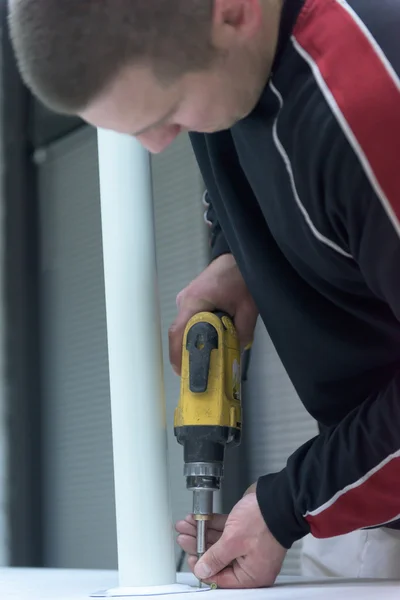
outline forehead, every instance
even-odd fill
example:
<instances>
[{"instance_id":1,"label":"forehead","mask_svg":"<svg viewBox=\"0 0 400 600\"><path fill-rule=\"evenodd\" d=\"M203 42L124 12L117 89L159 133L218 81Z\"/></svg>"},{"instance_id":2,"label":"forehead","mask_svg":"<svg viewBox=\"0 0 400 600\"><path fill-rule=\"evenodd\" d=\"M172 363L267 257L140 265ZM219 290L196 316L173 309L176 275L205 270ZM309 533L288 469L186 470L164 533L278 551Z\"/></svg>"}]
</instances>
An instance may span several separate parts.
<instances>
[{"instance_id":1,"label":"forehead","mask_svg":"<svg viewBox=\"0 0 400 600\"><path fill-rule=\"evenodd\" d=\"M81 117L86 121L94 126L113 130L122 133L137 134L150 126L158 123L173 112L179 100L181 93L181 87L179 82L169 86L164 86L158 83L150 68L140 67L131 67L117 77L108 90L97 99L82 112Z\"/></svg>"}]
</instances>

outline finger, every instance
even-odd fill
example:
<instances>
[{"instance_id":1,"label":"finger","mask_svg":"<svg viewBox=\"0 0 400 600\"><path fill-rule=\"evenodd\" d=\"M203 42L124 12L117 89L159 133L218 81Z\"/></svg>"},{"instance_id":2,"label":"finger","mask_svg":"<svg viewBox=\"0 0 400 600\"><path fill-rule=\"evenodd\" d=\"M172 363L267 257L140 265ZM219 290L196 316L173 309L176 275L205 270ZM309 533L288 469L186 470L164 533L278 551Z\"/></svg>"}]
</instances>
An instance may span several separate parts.
<instances>
[{"instance_id":1,"label":"finger","mask_svg":"<svg viewBox=\"0 0 400 600\"><path fill-rule=\"evenodd\" d=\"M176 374L180 375L181 371L183 335L188 322L193 316L202 311L213 310L214 308L213 304L202 298L198 297L192 297L183 291L177 296L177 304L179 311L178 315L169 330L169 356L171 364Z\"/></svg>"},{"instance_id":2,"label":"finger","mask_svg":"<svg viewBox=\"0 0 400 600\"><path fill-rule=\"evenodd\" d=\"M214 514L211 519L211 520L207 522L207 531L212 529L219 532L223 532L224 529L228 518L228 515L222 514Z\"/></svg>"},{"instance_id":3,"label":"finger","mask_svg":"<svg viewBox=\"0 0 400 600\"><path fill-rule=\"evenodd\" d=\"M234 320L237 333L241 343L242 347L245 347L252 343L254 338L254 334L258 316L257 310L252 302L247 305L242 307L236 312Z\"/></svg>"},{"instance_id":4,"label":"finger","mask_svg":"<svg viewBox=\"0 0 400 600\"><path fill-rule=\"evenodd\" d=\"M175 528L178 533L186 534L196 536L197 528L197 522L192 515L188 515L185 520L182 520L176 523ZM207 531L214 530L221 533L224 529L228 515L215 514L211 520L207 522Z\"/></svg>"},{"instance_id":5,"label":"finger","mask_svg":"<svg viewBox=\"0 0 400 600\"><path fill-rule=\"evenodd\" d=\"M183 519L177 522L175 526L177 529L185 524L188 524L194 527L196 527L196 520L195 520L193 515L191 514L189 514Z\"/></svg>"},{"instance_id":6,"label":"finger","mask_svg":"<svg viewBox=\"0 0 400 600\"><path fill-rule=\"evenodd\" d=\"M195 574L199 579L206 580L213 578L222 571L241 554L239 546L239 541L234 537L228 537L224 533L219 540L207 551L196 566L195 570Z\"/></svg>"},{"instance_id":7,"label":"finger","mask_svg":"<svg viewBox=\"0 0 400 600\"><path fill-rule=\"evenodd\" d=\"M177 542L181 549L185 551L188 555L196 555L197 550L197 546L196 539L191 536L183 535L178 535ZM211 547L217 541L217 537L218 533L214 532L215 536L214 540L212 535L207 539L207 543L206 547L208 551Z\"/></svg>"},{"instance_id":8,"label":"finger","mask_svg":"<svg viewBox=\"0 0 400 600\"><path fill-rule=\"evenodd\" d=\"M223 534L219 531L211 529L206 532L206 542L210 544L210 545L214 544L219 541L222 535ZM196 554L196 548L197 536L190 533L178 533L177 540L183 537L192 540L194 549L192 554Z\"/></svg>"},{"instance_id":9,"label":"finger","mask_svg":"<svg viewBox=\"0 0 400 600\"><path fill-rule=\"evenodd\" d=\"M189 567L194 574L195 567L198 561L198 559L197 555L193 554L191 555L189 555L187 561Z\"/></svg>"},{"instance_id":10,"label":"finger","mask_svg":"<svg viewBox=\"0 0 400 600\"><path fill-rule=\"evenodd\" d=\"M169 356L170 362L174 371L179 376L181 373L182 351L183 337L186 326L189 320L199 311L197 306L185 307L181 308L177 317L171 326L168 333L169 337Z\"/></svg>"},{"instance_id":11,"label":"finger","mask_svg":"<svg viewBox=\"0 0 400 600\"><path fill-rule=\"evenodd\" d=\"M197 554L190 554L189 552L187 553L188 557L187 560L188 564L192 571L194 571L196 565L199 559L198 558Z\"/></svg>"},{"instance_id":12,"label":"finger","mask_svg":"<svg viewBox=\"0 0 400 600\"><path fill-rule=\"evenodd\" d=\"M254 587L254 581L249 579L247 582L246 578L239 580L236 574L233 566L228 566L220 572L216 574L208 581L204 580L204 582L209 584L214 583L218 588L225 589L238 589L249 588Z\"/></svg>"},{"instance_id":13,"label":"finger","mask_svg":"<svg viewBox=\"0 0 400 600\"><path fill-rule=\"evenodd\" d=\"M187 535L189 535L193 537L196 537L196 525L193 524L185 520L184 521L180 521L176 523L175 527L176 531L180 534Z\"/></svg>"},{"instance_id":14,"label":"finger","mask_svg":"<svg viewBox=\"0 0 400 600\"><path fill-rule=\"evenodd\" d=\"M257 492L257 483L254 483L248 488L244 494L244 496Z\"/></svg>"},{"instance_id":15,"label":"finger","mask_svg":"<svg viewBox=\"0 0 400 600\"><path fill-rule=\"evenodd\" d=\"M213 576L209 579L202 579L203 582L210 585L213 583L219 588L224 589L239 589L254 588L255 584L254 579L250 578L245 572L241 572L239 567L236 562L226 567L221 571ZM196 555L189 555L187 561L190 570L194 573L198 562L199 562Z\"/></svg>"},{"instance_id":16,"label":"finger","mask_svg":"<svg viewBox=\"0 0 400 600\"><path fill-rule=\"evenodd\" d=\"M243 582L239 581L232 566L228 566L223 570L219 573L215 575L208 580L204 578L202 581L207 584L216 584L217 587L223 589L223 588L230 589L237 589L246 587ZM188 565L191 571L194 573L198 559L196 555L189 555L187 561ZM254 582L249 582L248 587L254 587Z\"/></svg>"}]
</instances>

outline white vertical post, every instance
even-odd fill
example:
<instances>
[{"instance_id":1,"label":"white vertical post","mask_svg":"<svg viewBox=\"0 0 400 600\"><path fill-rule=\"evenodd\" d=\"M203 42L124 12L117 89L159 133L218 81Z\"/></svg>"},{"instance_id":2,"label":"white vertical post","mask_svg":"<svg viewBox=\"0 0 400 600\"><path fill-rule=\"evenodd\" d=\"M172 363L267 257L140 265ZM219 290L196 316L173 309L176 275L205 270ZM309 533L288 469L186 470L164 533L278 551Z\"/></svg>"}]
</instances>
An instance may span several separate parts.
<instances>
[{"instance_id":1,"label":"white vertical post","mask_svg":"<svg viewBox=\"0 0 400 600\"><path fill-rule=\"evenodd\" d=\"M167 443L160 320L157 285L151 177L148 154L134 138L98 129L98 147L106 302L112 423L119 573L119 585L124 588L162 586L176 584L176 575L167 465Z\"/></svg>"}]
</instances>

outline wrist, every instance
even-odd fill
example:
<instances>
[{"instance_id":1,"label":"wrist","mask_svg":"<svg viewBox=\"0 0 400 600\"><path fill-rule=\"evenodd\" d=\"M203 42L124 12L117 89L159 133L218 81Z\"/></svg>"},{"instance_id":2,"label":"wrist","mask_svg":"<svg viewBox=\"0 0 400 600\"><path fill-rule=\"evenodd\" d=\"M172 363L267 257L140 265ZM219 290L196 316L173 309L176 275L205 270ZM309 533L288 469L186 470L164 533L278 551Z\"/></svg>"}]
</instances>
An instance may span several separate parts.
<instances>
[{"instance_id":1,"label":"wrist","mask_svg":"<svg viewBox=\"0 0 400 600\"><path fill-rule=\"evenodd\" d=\"M288 550L297 541L301 539L310 532L309 526L305 519L296 511L286 471L284 468L281 472L264 476L258 480L256 488L256 494L261 513L268 528L271 533L281 546Z\"/></svg>"}]
</instances>

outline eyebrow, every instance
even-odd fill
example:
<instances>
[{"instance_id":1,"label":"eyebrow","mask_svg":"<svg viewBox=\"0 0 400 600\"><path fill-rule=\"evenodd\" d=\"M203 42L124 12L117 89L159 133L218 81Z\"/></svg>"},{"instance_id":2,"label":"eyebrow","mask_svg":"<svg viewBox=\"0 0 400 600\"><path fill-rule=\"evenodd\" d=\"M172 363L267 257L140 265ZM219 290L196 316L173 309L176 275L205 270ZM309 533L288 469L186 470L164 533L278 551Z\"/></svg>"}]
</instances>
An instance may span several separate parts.
<instances>
[{"instance_id":1,"label":"eyebrow","mask_svg":"<svg viewBox=\"0 0 400 600\"><path fill-rule=\"evenodd\" d=\"M133 133L130 134L134 137L141 135L158 126L163 124L175 111L176 109L176 105L174 105L174 107L168 111L165 115L156 121Z\"/></svg>"}]
</instances>

